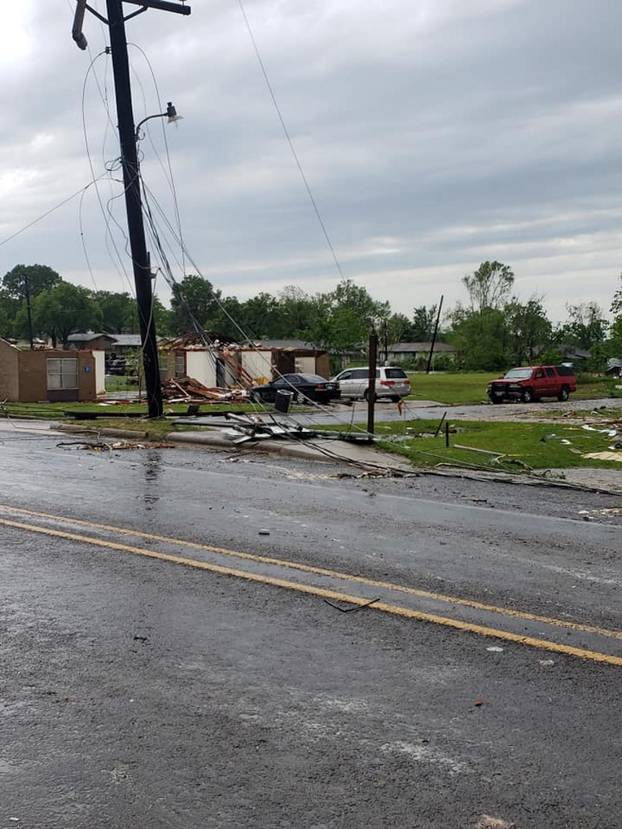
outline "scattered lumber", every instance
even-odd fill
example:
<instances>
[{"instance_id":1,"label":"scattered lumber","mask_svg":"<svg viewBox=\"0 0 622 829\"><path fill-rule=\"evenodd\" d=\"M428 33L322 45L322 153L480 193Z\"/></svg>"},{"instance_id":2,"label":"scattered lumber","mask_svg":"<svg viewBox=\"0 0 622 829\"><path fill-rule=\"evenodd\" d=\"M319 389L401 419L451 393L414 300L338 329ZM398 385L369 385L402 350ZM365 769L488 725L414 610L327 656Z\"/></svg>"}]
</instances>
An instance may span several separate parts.
<instances>
[{"instance_id":1,"label":"scattered lumber","mask_svg":"<svg viewBox=\"0 0 622 829\"><path fill-rule=\"evenodd\" d=\"M165 400L170 403L199 403L197 404L224 402L242 402L248 399L248 392L242 388L227 388L207 387L193 377L181 377L179 378L169 378L162 383L162 393Z\"/></svg>"}]
</instances>

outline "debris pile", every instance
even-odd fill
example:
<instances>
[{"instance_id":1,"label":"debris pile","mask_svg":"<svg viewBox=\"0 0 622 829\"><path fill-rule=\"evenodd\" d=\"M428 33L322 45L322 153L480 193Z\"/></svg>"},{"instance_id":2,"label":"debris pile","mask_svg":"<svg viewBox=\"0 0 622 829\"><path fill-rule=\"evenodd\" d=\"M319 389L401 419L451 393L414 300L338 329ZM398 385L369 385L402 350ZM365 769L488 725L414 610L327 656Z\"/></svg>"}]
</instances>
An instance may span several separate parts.
<instances>
[{"instance_id":1,"label":"debris pile","mask_svg":"<svg viewBox=\"0 0 622 829\"><path fill-rule=\"evenodd\" d=\"M213 421L208 424L212 427L221 428L222 434L234 444L258 443L265 440L292 440L302 442L316 438L353 443L371 444L374 438L365 432L345 432L329 430L320 430L313 428L307 428L293 421L280 421L270 415L263 417L259 415L230 412L216 412ZM186 421L177 420L176 423L186 425ZM222 421L217 420L222 416Z\"/></svg>"},{"instance_id":2,"label":"debris pile","mask_svg":"<svg viewBox=\"0 0 622 829\"><path fill-rule=\"evenodd\" d=\"M169 378L162 383L162 393L165 400L170 403L192 403L243 402L248 400L248 392L242 388L232 388L228 389L207 387L193 377L182 377L180 378Z\"/></svg>"},{"instance_id":3,"label":"debris pile","mask_svg":"<svg viewBox=\"0 0 622 829\"><path fill-rule=\"evenodd\" d=\"M139 450L150 449L175 448L175 445L167 442L156 442L140 443L132 441L118 441L114 442L100 441L77 440L75 441L66 441L57 443L56 447L76 447L81 450L99 452L108 452L124 450Z\"/></svg>"},{"instance_id":4,"label":"debris pile","mask_svg":"<svg viewBox=\"0 0 622 829\"><path fill-rule=\"evenodd\" d=\"M584 424L582 428L587 431L597 432L613 440L606 450L586 453L582 457L589 459L618 462L622 462L622 440L619 439L622 432L622 421L618 420L606 420L595 426Z\"/></svg>"}]
</instances>

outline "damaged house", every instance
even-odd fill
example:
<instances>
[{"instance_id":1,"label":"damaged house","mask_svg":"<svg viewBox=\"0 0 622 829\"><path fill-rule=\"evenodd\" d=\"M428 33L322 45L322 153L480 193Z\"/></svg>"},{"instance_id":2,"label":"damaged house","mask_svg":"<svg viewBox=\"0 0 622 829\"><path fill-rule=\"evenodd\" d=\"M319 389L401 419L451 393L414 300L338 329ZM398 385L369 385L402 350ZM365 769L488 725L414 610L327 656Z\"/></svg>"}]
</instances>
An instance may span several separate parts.
<instances>
[{"instance_id":1,"label":"damaged house","mask_svg":"<svg viewBox=\"0 0 622 829\"><path fill-rule=\"evenodd\" d=\"M264 340L248 345L242 345L214 337L207 346L200 337L188 336L162 343L160 347L162 380L192 377L208 388L228 388L234 386L246 387L266 383L280 374L299 372L329 377L330 363L328 352L299 340Z\"/></svg>"},{"instance_id":2,"label":"damaged house","mask_svg":"<svg viewBox=\"0 0 622 829\"><path fill-rule=\"evenodd\" d=\"M92 402L105 392L105 357L103 351L89 350L68 350L45 348L26 350L0 338L0 401L29 403L36 402Z\"/></svg>"}]
</instances>

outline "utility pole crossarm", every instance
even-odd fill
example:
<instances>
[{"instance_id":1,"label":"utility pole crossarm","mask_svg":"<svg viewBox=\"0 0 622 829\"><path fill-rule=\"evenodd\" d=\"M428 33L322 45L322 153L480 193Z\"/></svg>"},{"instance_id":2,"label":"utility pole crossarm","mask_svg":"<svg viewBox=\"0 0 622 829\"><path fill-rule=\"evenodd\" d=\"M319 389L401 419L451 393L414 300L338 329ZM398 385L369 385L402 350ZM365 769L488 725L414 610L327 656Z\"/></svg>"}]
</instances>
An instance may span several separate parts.
<instances>
[{"instance_id":1,"label":"utility pole crossarm","mask_svg":"<svg viewBox=\"0 0 622 829\"><path fill-rule=\"evenodd\" d=\"M144 7L145 8L152 8L184 15L191 15L191 7L168 0L123 0L125 2Z\"/></svg>"}]
</instances>

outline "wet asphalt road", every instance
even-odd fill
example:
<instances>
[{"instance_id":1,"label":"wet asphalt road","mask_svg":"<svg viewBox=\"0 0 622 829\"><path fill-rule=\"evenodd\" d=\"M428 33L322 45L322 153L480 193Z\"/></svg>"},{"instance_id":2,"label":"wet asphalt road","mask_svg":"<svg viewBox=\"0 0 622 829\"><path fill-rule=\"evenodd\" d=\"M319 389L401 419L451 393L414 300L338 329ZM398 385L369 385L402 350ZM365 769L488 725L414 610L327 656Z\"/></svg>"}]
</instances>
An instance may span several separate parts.
<instances>
[{"instance_id":1,"label":"wet asphalt road","mask_svg":"<svg viewBox=\"0 0 622 829\"><path fill-rule=\"evenodd\" d=\"M3 525L0 529L0 827L387 827L472 827L486 814L519 827L620 827L622 750L620 700L622 668L365 609L342 614L317 597L130 554L69 538ZM230 458L224 452L153 450L99 454L55 446L63 437L3 430L0 434L0 504L106 524L318 566L609 629L622 629L622 522L620 498L559 490L425 477L399 480L360 480L335 477L349 471L332 465Z\"/></svg>"}]
</instances>

